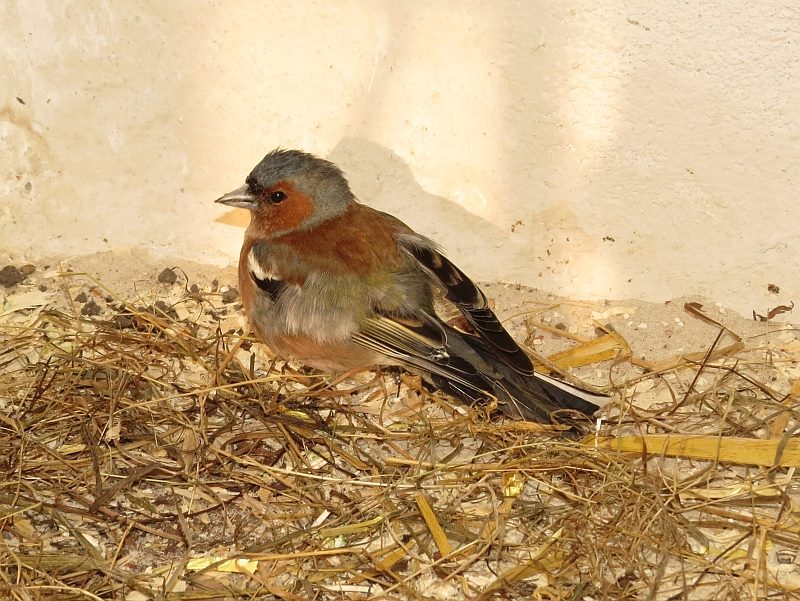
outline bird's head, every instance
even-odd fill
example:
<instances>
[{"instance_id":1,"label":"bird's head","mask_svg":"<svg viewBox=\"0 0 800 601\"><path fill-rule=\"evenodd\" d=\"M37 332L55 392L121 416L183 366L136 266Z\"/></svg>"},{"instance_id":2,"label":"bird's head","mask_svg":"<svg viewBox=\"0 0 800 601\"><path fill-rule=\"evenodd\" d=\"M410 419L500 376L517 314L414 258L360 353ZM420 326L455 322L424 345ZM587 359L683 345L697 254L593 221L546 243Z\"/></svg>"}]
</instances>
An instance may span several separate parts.
<instances>
[{"instance_id":1,"label":"bird's head","mask_svg":"<svg viewBox=\"0 0 800 601\"><path fill-rule=\"evenodd\" d=\"M219 198L216 202L230 206L251 210L251 224L257 226L261 235L272 236L309 228L345 212L354 199L348 183L340 169L330 162L300 151L276 149L266 155L247 176L245 185Z\"/></svg>"}]
</instances>

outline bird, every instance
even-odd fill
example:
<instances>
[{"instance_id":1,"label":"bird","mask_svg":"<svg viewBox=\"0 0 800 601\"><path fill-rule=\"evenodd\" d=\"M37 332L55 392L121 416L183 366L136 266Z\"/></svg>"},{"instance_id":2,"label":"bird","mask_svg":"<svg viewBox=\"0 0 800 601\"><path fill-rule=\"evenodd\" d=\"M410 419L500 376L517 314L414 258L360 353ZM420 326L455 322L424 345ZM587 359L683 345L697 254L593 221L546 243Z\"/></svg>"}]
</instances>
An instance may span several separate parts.
<instances>
[{"instance_id":1,"label":"bird","mask_svg":"<svg viewBox=\"0 0 800 601\"><path fill-rule=\"evenodd\" d=\"M250 211L250 220L239 255L238 274L242 306L257 336L276 354L328 372L347 372L396 365L420 376L426 384L470 405L496 401L498 409L508 417L546 423L574 424L595 413L605 396L534 371L532 360L502 325L481 289L443 253L439 246L395 217L358 201L341 169L332 162L302 151L278 148L270 152L252 169L242 186L216 199L217 203ZM455 328L437 315L434 298L457 307L466 326Z\"/></svg>"}]
</instances>

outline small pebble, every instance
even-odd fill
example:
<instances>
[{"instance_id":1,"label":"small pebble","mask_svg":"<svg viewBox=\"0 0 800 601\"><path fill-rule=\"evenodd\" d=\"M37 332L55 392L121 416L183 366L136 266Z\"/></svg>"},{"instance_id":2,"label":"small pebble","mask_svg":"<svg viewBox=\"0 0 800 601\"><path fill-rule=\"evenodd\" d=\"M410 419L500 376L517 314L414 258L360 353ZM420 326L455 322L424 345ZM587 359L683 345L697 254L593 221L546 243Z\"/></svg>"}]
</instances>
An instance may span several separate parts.
<instances>
[{"instance_id":1,"label":"small pebble","mask_svg":"<svg viewBox=\"0 0 800 601\"><path fill-rule=\"evenodd\" d=\"M174 319L177 319L178 317L176 310L162 300L158 300L155 304L154 309L161 312Z\"/></svg>"},{"instance_id":2,"label":"small pebble","mask_svg":"<svg viewBox=\"0 0 800 601\"><path fill-rule=\"evenodd\" d=\"M26 275L22 273L20 269L12 265L6 265L0 272L0 284L7 288L13 287L25 280Z\"/></svg>"},{"instance_id":3,"label":"small pebble","mask_svg":"<svg viewBox=\"0 0 800 601\"><path fill-rule=\"evenodd\" d=\"M118 329L125 329L133 327L133 320L131 316L127 315L116 315L113 319L114 326Z\"/></svg>"},{"instance_id":4,"label":"small pebble","mask_svg":"<svg viewBox=\"0 0 800 601\"><path fill-rule=\"evenodd\" d=\"M229 303L233 302L237 300L239 296L239 292L236 288L230 287L222 292L222 301L225 303Z\"/></svg>"},{"instance_id":5,"label":"small pebble","mask_svg":"<svg viewBox=\"0 0 800 601\"><path fill-rule=\"evenodd\" d=\"M74 299L74 301L81 303L87 303L88 299L87 295L82 290Z\"/></svg>"},{"instance_id":6,"label":"small pebble","mask_svg":"<svg viewBox=\"0 0 800 601\"><path fill-rule=\"evenodd\" d=\"M100 314L102 310L100 306L96 304L95 300L91 300L84 305L81 310L81 314L85 316L95 316Z\"/></svg>"},{"instance_id":7,"label":"small pebble","mask_svg":"<svg viewBox=\"0 0 800 601\"><path fill-rule=\"evenodd\" d=\"M199 292L199 288L197 284L192 284L190 288L190 292L193 294L198 294Z\"/></svg>"},{"instance_id":8,"label":"small pebble","mask_svg":"<svg viewBox=\"0 0 800 601\"><path fill-rule=\"evenodd\" d=\"M637 329L646 329L648 328L648 324L643 322L638 324Z\"/></svg>"},{"instance_id":9,"label":"small pebble","mask_svg":"<svg viewBox=\"0 0 800 601\"><path fill-rule=\"evenodd\" d=\"M790 550L781 549L776 552L776 557L777 563L782 564L791 564L795 562L795 554Z\"/></svg>"},{"instance_id":10,"label":"small pebble","mask_svg":"<svg viewBox=\"0 0 800 601\"><path fill-rule=\"evenodd\" d=\"M158 282L169 285L174 284L177 280L177 276L173 270L169 268L166 268L158 275L157 280Z\"/></svg>"},{"instance_id":11,"label":"small pebble","mask_svg":"<svg viewBox=\"0 0 800 601\"><path fill-rule=\"evenodd\" d=\"M27 264L20 267L19 270L24 276L30 275L36 271L36 266L31 264Z\"/></svg>"}]
</instances>

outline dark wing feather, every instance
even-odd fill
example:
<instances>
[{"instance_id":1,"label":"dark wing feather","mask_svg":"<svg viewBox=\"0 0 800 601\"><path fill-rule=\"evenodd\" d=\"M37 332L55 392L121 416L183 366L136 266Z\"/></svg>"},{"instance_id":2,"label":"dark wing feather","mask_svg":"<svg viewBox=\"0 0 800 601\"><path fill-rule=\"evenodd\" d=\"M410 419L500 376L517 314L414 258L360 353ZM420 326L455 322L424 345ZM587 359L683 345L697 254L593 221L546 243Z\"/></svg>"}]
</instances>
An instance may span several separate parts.
<instances>
[{"instance_id":1,"label":"dark wing feather","mask_svg":"<svg viewBox=\"0 0 800 601\"><path fill-rule=\"evenodd\" d=\"M529 376L534 374L533 364L527 355L505 329L488 305L485 295L462 271L434 248L420 243L412 237L401 237L399 241L401 246L440 286L444 292L445 298L456 305L481 339L490 345L496 352L497 358L520 374Z\"/></svg>"},{"instance_id":2,"label":"dark wing feather","mask_svg":"<svg viewBox=\"0 0 800 601\"><path fill-rule=\"evenodd\" d=\"M389 315L377 315L364 321L360 330L352 336L354 342L394 359L399 363L414 370L432 374L473 391L473 398L484 398L491 395L487 380L472 364L460 356L451 354L447 347L447 335L441 324L430 318L414 322L406 318L399 319Z\"/></svg>"},{"instance_id":3,"label":"dark wing feather","mask_svg":"<svg viewBox=\"0 0 800 601\"><path fill-rule=\"evenodd\" d=\"M485 295L465 274L438 251L433 243L412 235L398 237L399 244L443 291L447 300L455 304L476 332L463 333L441 324L448 337L447 348L451 356L461 356L483 376L483 386L480 390L486 395L496 397L508 414L538 421L551 421L554 416L565 411L576 411L591 416L598 408L596 402L604 399L605 395L592 392L535 372L531 360L505 329L488 305ZM461 387L438 383L443 389L469 401Z\"/></svg>"},{"instance_id":4,"label":"dark wing feather","mask_svg":"<svg viewBox=\"0 0 800 601\"><path fill-rule=\"evenodd\" d=\"M377 315L364 321L359 332L353 335L354 342L389 357L410 370L420 373L437 388L469 404L492 398L497 399L506 414L542 422L551 422L555 414L566 409L576 409L590 415L597 407L570 395L560 396L559 389L539 380L537 375L533 377L521 375L505 365L498 370L491 362L495 355L484 342L473 336L463 334L433 319L413 323L408 318L400 319L387 315Z\"/></svg>"}]
</instances>

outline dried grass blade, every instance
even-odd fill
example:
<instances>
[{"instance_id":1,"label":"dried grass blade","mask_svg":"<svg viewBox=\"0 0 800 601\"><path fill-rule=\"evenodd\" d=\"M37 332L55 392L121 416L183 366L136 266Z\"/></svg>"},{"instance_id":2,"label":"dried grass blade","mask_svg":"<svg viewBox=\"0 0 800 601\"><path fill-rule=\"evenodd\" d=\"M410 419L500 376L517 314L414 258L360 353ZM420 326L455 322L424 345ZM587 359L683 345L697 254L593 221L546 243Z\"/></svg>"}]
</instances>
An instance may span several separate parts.
<instances>
[{"instance_id":1,"label":"dried grass blade","mask_svg":"<svg viewBox=\"0 0 800 601\"><path fill-rule=\"evenodd\" d=\"M614 359L618 357L630 354L630 349L624 339L618 333L610 332L602 336L564 351L549 356L548 360L558 368L565 369L588 365Z\"/></svg>"},{"instance_id":2,"label":"dried grass blade","mask_svg":"<svg viewBox=\"0 0 800 601\"><path fill-rule=\"evenodd\" d=\"M800 467L800 439L781 440L773 439L765 440L734 437L722 437L706 435L648 435L644 436L624 436L616 438L597 439L598 447L617 451L708 460L748 465ZM595 438L590 438L585 444L595 445Z\"/></svg>"},{"instance_id":3,"label":"dried grass blade","mask_svg":"<svg viewBox=\"0 0 800 601\"><path fill-rule=\"evenodd\" d=\"M454 551L443 529L440 524L427 499L421 492L415 495L415 501L426 524L442 557L449 555Z\"/></svg>"},{"instance_id":4,"label":"dried grass blade","mask_svg":"<svg viewBox=\"0 0 800 601\"><path fill-rule=\"evenodd\" d=\"M541 573L546 569L540 563L540 561L549 547L561 537L562 529L560 528L540 547L534 551L529 560L523 564L509 569L504 572L487 587L479 597L480 600L491 598L492 594L507 587L508 584L521 581Z\"/></svg>"}]
</instances>

